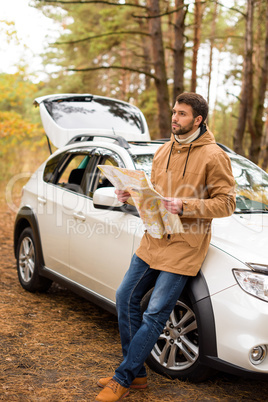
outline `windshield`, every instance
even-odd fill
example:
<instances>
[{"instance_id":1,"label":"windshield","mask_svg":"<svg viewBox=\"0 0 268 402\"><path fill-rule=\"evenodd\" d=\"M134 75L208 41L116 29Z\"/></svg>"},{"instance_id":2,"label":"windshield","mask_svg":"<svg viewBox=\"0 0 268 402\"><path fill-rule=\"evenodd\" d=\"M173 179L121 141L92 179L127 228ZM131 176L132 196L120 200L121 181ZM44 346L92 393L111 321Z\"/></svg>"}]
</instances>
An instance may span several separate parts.
<instances>
[{"instance_id":1,"label":"windshield","mask_svg":"<svg viewBox=\"0 0 268 402\"><path fill-rule=\"evenodd\" d=\"M241 158L237 156L232 155L231 158L232 169L236 184L236 213L247 213L268 212L268 174L261 169L256 165L245 158ZM144 171L150 178L150 174L152 165L153 155L149 154L147 155L137 155L134 157L134 161L136 168Z\"/></svg>"},{"instance_id":2,"label":"windshield","mask_svg":"<svg viewBox=\"0 0 268 402\"><path fill-rule=\"evenodd\" d=\"M233 156L231 160L233 172L235 178L236 184L236 202L237 200L236 212L251 212L264 211L268 212L268 174L261 169L253 163L246 159Z\"/></svg>"}]
</instances>

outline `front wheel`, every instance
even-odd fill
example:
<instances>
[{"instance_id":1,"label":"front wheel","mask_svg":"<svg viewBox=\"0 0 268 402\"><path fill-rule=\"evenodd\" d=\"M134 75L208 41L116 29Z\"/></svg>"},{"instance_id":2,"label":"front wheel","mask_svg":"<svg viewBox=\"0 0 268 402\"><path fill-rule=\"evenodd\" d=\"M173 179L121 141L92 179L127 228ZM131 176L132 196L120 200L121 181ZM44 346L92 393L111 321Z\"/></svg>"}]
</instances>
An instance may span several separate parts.
<instances>
[{"instance_id":1,"label":"front wheel","mask_svg":"<svg viewBox=\"0 0 268 402\"><path fill-rule=\"evenodd\" d=\"M51 285L52 281L46 278L39 275L39 264L38 257L36 251L35 241L32 229L29 227L24 229L19 238L17 250L17 267L18 277L21 284L23 288L31 292L39 291L42 292L47 291Z\"/></svg>"},{"instance_id":2,"label":"front wheel","mask_svg":"<svg viewBox=\"0 0 268 402\"><path fill-rule=\"evenodd\" d=\"M194 382L200 382L205 380L210 377L213 372L210 368L201 364L199 360L199 339L197 321L193 310L192 309L190 301L186 298L181 297L178 301L167 322L163 331L150 354L147 360L148 366L160 374L173 378L177 378L181 380L188 380ZM149 297L143 301L142 310L144 311L149 301Z\"/></svg>"}]
</instances>

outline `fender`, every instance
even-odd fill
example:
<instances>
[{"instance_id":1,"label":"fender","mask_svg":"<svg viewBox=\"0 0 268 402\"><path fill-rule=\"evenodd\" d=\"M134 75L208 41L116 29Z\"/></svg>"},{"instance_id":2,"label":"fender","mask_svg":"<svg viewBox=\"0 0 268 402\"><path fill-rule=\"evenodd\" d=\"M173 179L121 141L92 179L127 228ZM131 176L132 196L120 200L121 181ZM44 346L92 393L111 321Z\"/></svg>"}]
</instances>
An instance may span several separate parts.
<instances>
[{"instance_id":1,"label":"fender","mask_svg":"<svg viewBox=\"0 0 268 402\"><path fill-rule=\"evenodd\" d=\"M14 254L17 259L17 250L19 238L23 230L29 226L32 230L34 235L37 257L41 268L45 267L41 243L40 238L40 234L38 222L36 215L32 209L28 206L23 206L18 212L16 218L14 228Z\"/></svg>"},{"instance_id":2,"label":"fender","mask_svg":"<svg viewBox=\"0 0 268 402\"><path fill-rule=\"evenodd\" d=\"M194 314L195 312L198 327L199 339L199 352L200 362L205 365L220 371L247 378L267 381L267 374L247 370L222 360L218 357L214 314L207 284L202 271L199 271L198 275L190 279L187 284L185 290L189 296L193 306Z\"/></svg>"},{"instance_id":3,"label":"fender","mask_svg":"<svg viewBox=\"0 0 268 402\"><path fill-rule=\"evenodd\" d=\"M216 334L214 314L210 296L208 287L204 275L200 270L196 277L191 278L188 283L186 287L186 291L189 296L192 303L197 322L200 342L199 347L199 351L200 361L206 365L208 357L214 357L215 359L218 355L217 351Z\"/></svg>"}]
</instances>

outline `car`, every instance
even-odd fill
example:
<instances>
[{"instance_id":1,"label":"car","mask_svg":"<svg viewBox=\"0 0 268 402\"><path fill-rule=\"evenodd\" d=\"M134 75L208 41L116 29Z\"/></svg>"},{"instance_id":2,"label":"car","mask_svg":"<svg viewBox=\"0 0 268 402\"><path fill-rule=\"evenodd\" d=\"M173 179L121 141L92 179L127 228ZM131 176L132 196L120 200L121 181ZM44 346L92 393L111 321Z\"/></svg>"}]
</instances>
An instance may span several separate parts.
<instances>
[{"instance_id":1,"label":"car","mask_svg":"<svg viewBox=\"0 0 268 402\"><path fill-rule=\"evenodd\" d=\"M59 94L38 98L34 101L39 107L46 134L58 149L37 169L24 187L20 206L16 218L14 230L14 250L17 261L18 278L23 288L31 292L48 290L53 281L59 283L111 312L116 313L115 294L144 232L144 226L135 207L118 201L113 186L96 166L109 165L135 170L144 170L149 177L154 154L164 141L151 141L145 118L139 109L130 104L113 99L86 94ZM236 210L232 216L213 220L211 241L207 255L197 276L189 280L147 361L148 365L158 373L174 378L196 382L204 381L218 370L255 379L268 380L268 175L256 165L223 145L218 144L229 154L236 183L237 199ZM140 310L145 311L151 291L144 296Z\"/></svg>"}]
</instances>

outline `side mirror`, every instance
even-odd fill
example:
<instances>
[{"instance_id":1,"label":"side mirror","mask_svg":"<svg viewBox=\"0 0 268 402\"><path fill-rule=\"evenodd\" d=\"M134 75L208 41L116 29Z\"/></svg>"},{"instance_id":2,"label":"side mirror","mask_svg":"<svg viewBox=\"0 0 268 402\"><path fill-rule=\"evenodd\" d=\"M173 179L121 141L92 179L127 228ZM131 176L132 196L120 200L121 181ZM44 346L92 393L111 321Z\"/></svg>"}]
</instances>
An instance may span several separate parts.
<instances>
[{"instance_id":1,"label":"side mirror","mask_svg":"<svg viewBox=\"0 0 268 402\"><path fill-rule=\"evenodd\" d=\"M117 197L115 193L115 188L113 187L103 187L96 190L93 195L93 203L95 208L107 209L112 208L110 209L118 208L122 207L124 204L118 201Z\"/></svg>"},{"instance_id":2,"label":"side mirror","mask_svg":"<svg viewBox=\"0 0 268 402\"><path fill-rule=\"evenodd\" d=\"M119 202L115 193L115 188L113 187L103 187L96 190L93 195L93 202L94 208L101 209L106 209L114 211L119 211L125 213L131 214L131 215L139 217L139 214L135 206L126 204Z\"/></svg>"}]
</instances>

